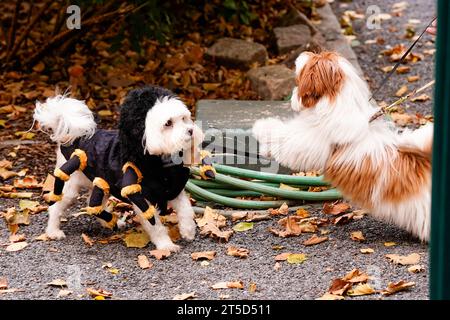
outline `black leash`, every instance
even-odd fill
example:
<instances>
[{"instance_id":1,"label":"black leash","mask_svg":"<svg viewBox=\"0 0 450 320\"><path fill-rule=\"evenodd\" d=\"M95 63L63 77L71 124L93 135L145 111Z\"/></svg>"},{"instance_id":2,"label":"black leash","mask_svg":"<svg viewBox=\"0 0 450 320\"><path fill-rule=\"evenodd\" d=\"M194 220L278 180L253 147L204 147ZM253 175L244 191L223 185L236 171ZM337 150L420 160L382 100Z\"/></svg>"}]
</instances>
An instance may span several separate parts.
<instances>
[{"instance_id":1,"label":"black leash","mask_svg":"<svg viewBox=\"0 0 450 320\"><path fill-rule=\"evenodd\" d=\"M406 58L410 53L415 46L420 40L423 36L427 30L433 23L437 18L438 17L436 17L432 19L432 20L423 31L420 35L412 44L409 48L404 54L394 67L385 77L382 81L379 87L374 92L369 100L370 101L375 98L375 96L387 82L390 78L396 71L401 64L403 63Z\"/></svg>"}]
</instances>

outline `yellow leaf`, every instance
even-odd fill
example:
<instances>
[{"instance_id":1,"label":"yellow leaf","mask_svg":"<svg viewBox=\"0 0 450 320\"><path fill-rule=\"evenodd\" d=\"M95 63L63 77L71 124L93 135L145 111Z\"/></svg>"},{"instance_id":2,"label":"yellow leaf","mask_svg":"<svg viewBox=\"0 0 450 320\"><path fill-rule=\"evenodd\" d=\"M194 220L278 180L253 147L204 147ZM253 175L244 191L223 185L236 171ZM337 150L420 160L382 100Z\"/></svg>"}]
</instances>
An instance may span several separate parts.
<instances>
[{"instance_id":1,"label":"yellow leaf","mask_svg":"<svg viewBox=\"0 0 450 320\"><path fill-rule=\"evenodd\" d=\"M237 232L241 232L246 231L253 229L253 223L251 222L241 222L233 226L233 230Z\"/></svg>"},{"instance_id":2,"label":"yellow leaf","mask_svg":"<svg viewBox=\"0 0 450 320\"><path fill-rule=\"evenodd\" d=\"M136 248L143 248L147 246L150 241L149 237L146 232L141 231L143 232L133 232L126 234L124 238L123 239L125 242L127 247Z\"/></svg>"},{"instance_id":3,"label":"yellow leaf","mask_svg":"<svg viewBox=\"0 0 450 320\"><path fill-rule=\"evenodd\" d=\"M407 93L408 89L409 88L405 85L403 86L397 91L395 95L398 97L402 97L403 95Z\"/></svg>"},{"instance_id":4,"label":"yellow leaf","mask_svg":"<svg viewBox=\"0 0 450 320\"><path fill-rule=\"evenodd\" d=\"M347 295L352 296L357 296L370 295L376 293L376 291L368 284L359 284L354 288L348 291L347 294Z\"/></svg>"},{"instance_id":5,"label":"yellow leaf","mask_svg":"<svg viewBox=\"0 0 450 320\"><path fill-rule=\"evenodd\" d=\"M299 188L294 187L281 183L280 184L279 189L286 190L294 191L298 191L301 189Z\"/></svg>"},{"instance_id":6,"label":"yellow leaf","mask_svg":"<svg viewBox=\"0 0 450 320\"><path fill-rule=\"evenodd\" d=\"M364 241L365 239L365 238L362 233L361 231L355 231L351 233L351 239L355 241Z\"/></svg>"},{"instance_id":7,"label":"yellow leaf","mask_svg":"<svg viewBox=\"0 0 450 320\"><path fill-rule=\"evenodd\" d=\"M384 245L385 247L389 247L396 246L396 243L394 242L385 242Z\"/></svg>"},{"instance_id":8,"label":"yellow leaf","mask_svg":"<svg viewBox=\"0 0 450 320\"><path fill-rule=\"evenodd\" d=\"M100 110L99 112L98 110L98 115L102 117L108 117L113 115L113 112L109 110Z\"/></svg>"},{"instance_id":9,"label":"yellow leaf","mask_svg":"<svg viewBox=\"0 0 450 320\"><path fill-rule=\"evenodd\" d=\"M307 258L305 254L292 254L287 257L287 262L290 264L298 264L302 263L307 260Z\"/></svg>"},{"instance_id":10,"label":"yellow leaf","mask_svg":"<svg viewBox=\"0 0 450 320\"><path fill-rule=\"evenodd\" d=\"M35 133L31 132L21 131L19 131L15 133L15 135L20 137L21 140L31 140L35 137Z\"/></svg>"}]
</instances>

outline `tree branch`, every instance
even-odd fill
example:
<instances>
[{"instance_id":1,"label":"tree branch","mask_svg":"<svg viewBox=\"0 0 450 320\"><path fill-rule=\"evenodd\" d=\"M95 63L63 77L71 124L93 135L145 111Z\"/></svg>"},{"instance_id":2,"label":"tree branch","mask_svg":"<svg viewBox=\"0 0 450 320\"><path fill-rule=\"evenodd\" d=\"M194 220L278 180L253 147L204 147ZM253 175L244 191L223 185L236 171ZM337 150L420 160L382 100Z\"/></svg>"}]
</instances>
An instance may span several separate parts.
<instances>
[{"instance_id":1,"label":"tree branch","mask_svg":"<svg viewBox=\"0 0 450 320\"><path fill-rule=\"evenodd\" d=\"M7 56L9 55L10 51L13 47L15 42L15 38L17 26L17 22L20 8L22 1L20 0L16 2L16 6L15 7L11 25L9 30L8 37L7 47L6 52L7 52Z\"/></svg>"}]
</instances>

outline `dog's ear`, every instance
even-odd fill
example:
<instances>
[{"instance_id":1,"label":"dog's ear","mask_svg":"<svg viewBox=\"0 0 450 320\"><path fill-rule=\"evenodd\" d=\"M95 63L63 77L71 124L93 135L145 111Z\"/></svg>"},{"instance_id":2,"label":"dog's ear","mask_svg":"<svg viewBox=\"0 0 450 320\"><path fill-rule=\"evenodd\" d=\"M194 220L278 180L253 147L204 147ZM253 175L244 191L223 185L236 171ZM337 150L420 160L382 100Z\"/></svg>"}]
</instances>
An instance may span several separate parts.
<instances>
[{"instance_id":1,"label":"dog's ear","mask_svg":"<svg viewBox=\"0 0 450 320\"><path fill-rule=\"evenodd\" d=\"M331 102L335 99L342 87L344 78L344 74L338 63L338 56L334 53L328 52L324 52L319 54L314 54L310 53L308 60L303 68L299 73L296 79L298 90L298 99L301 99L302 105L306 108L314 107L323 97L328 97Z\"/></svg>"}]
</instances>

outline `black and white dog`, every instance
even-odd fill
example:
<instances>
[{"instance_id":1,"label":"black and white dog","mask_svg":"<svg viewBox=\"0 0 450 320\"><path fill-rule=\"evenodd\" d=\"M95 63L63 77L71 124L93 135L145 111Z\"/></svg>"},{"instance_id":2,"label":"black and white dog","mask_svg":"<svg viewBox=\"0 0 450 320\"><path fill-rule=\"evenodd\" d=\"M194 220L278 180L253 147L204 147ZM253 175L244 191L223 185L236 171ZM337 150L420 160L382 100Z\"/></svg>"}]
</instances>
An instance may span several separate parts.
<instances>
[{"instance_id":1,"label":"black and white dog","mask_svg":"<svg viewBox=\"0 0 450 320\"><path fill-rule=\"evenodd\" d=\"M200 128L193 123L190 113L185 104L170 91L159 87L149 86L129 92L121 108L119 130L105 130L97 129L93 114L84 102L62 95L48 98L45 103L36 103L34 118L45 133L51 131L50 138L58 144L54 191L46 195L46 200L52 204L49 209L49 218L46 234L53 239L61 239L66 236L60 228L60 219L65 210L77 199L81 188L88 188L91 192L87 212L96 216L107 227L116 228L120 221L115 214L105 211L107 196L112 195L124 201L132 203L139 221L153 243L158 249L179 250L179 246L173 243L158 216L166 213L168 203L177 212L181 237L187 240L194 240L196 229L193 210L184 189L189 176L189 169L184 166L183 160L191 158L193 149L195 154L203 139L203 134ZM206 164L202 169L209 176L214 176L214 169Z\"/></svg>"}]
</instances>

